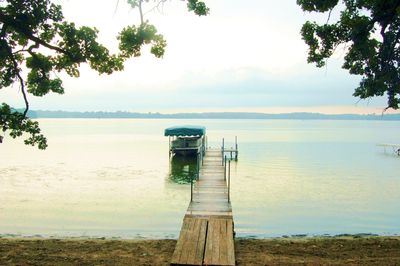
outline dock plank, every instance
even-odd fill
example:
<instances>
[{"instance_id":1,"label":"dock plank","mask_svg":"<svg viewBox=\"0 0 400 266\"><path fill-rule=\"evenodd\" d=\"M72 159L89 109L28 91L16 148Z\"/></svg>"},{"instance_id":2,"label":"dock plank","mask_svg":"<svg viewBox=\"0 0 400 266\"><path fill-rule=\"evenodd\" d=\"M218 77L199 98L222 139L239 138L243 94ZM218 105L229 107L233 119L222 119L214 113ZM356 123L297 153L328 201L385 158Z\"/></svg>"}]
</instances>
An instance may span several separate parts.
<instances>
[{"instance_id":1,"label":"dock plank","mask_svg":"<svg viewBox=\"0 0 400 266\"><path fill-rule=\"evenodd\" d=\"M204 259L204 265L235 265L235 261L233 239L232 223L232 219L217 219L211 218L209 221L208 231L206 245Z\"/></svg>"},{"instance_id":2,"label":"dock plank","mask_svg":"<svg viewBox=\"0 0 400 266\"><path fill-rule=\"evenodd\" d=\"M234 244L234 227L233 220L231 219L227 221L227 231L226 229L227 235L227 250L228 252L227 257L228 255L227 261L227 265L235 265L235 261Z\"/></svg>"},{"instance_id":3,"label":"dock plank","mask_svg":"<svg viewBox=\"0 0 400 266\"><path fill-rule=\"evenodd\" d=\"M201 219L189 217L185 217L182 228L181 233L172 257L171 264L174 265L202 265L206 238L207 228L208 223L207 219Z\"/></svg>"},{"instance_id":4,"label":"dock plank","mask_svg":"<svg viewBox=\"0 0 400 266\"><path fill-rule=\"evenodd\" d=\"M222 223L220 225L220 235L219 233L220 239L220 250L219 259L222 265L228 265L228 240L226 240L224 239L228 236L227 233L227 219L224 219Z\"/></svg>"},{"instance_id":5,"label":"dock plank","mask_svg":"<svg viewBox=\"0 0 400 266\"><path fill-rule=\"evenodd\" d=\"M177 265L181 261L181 257L183 252L184 247L184 243L187 236L186 232L188 231L189 225L194 219L192 218L185 218L183 221L183 222L180 234L174 251L171 262L172 265Z\"/></svg>"}]
</instances>

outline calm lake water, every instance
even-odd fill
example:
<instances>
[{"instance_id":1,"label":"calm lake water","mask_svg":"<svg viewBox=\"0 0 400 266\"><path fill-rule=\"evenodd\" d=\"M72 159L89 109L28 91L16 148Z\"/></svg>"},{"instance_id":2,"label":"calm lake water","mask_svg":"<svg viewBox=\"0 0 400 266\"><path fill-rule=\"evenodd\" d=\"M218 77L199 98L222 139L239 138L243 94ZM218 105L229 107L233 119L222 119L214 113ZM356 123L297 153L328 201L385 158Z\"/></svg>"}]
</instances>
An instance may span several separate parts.
<instances>
[{"instance_id":1,"label":"calm lake water","mask_svg":"<svg viewBox=\"0 0 400 266\"><path fill-rule=\"evenodd\" d=\"M400 234L400 158L390 152L386 153L376 143L399 143L400 123L379 121L326 121L274 120L156 120L122 119L118 120L74 119L43 119L39 122L49 141L49 149L42 151L22 145L22 140L14 141L8 138L0 146L0 235L77 236L135 238L139 237L160 238L178 236L182 220L190 199L190 185L180 183L194 170L190 163L178 161L171 166L168 156L168 139L163 136L163 128L181 124L199 124L207 127L209 146L219 147L223 136L226 140L227 146L231 146L236 135L239 141L239 161L232 163L232 190L231 195L237 236L271 237L297 234L324 235L368 233L386 235Z\"/></svg>"}]
</instances>

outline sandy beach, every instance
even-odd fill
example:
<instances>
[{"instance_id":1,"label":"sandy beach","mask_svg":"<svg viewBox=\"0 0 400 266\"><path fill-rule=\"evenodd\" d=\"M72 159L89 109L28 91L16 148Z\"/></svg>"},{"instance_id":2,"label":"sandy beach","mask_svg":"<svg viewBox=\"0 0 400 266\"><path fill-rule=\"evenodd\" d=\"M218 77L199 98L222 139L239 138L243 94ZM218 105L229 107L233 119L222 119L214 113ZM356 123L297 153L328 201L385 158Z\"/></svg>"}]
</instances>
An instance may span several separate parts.
<instances>
[{"instance_id":1,"label":"sandy beach","mask_svg":"<svg viewBox=\"0 0 400 266\"><path fill-rule=\"evenodd\" d=\"M235 248L237 265L340 265L400 265L400 237L369 237L349 236L347 237L298 238L261 239L235 239ZM176 240L119 240L97 239L62 239L18 238L1 238L0 243L0 265L168 265L174 250Z\"/></svg>"}]
</instances>

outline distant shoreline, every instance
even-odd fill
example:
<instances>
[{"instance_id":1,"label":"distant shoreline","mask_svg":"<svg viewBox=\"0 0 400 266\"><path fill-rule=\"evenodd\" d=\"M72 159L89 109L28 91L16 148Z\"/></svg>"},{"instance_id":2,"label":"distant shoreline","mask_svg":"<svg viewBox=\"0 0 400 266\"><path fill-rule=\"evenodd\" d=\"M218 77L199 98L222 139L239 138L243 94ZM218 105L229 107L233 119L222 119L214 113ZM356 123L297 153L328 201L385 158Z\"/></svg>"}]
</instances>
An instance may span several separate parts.
<instances>
[{"instance_id":1,"label":"distant shoreline","mask_svg":"<svg viewBox=\"0 0 400 266\"><path fill-rule=\"evenodd\" d=\"M280 119L295 120L355 120L388 121L400 121L400 114L368 114L364 115L356 114L332 114L310 113L303 112L299 113L287 113L275 114L246 112L218 112L196 113L176 113L172 114L152 113L117 112L80 112L54 111L32 110L28 112L28 116L33 119L48 118L78 118L101 119L231 119L276 120Z\"/></svg>"},{"instance_id":2,"label":"distant shoreline","mask_svg":"<svg viewBox=\"0 0 400 266\"><path fill-rule=\"evenodd\" d=\"M53 239L74 240L106 240L135 241L158 240L170 239L171 240L177 240L179 236L177 233L177 235L143 236L139 235L133 236L103 236L99 235L95 236L75 235L47 235L35 234L31 235L17 234L8 234L0 234L0 239L4 239L27 240L29 239L34 240L49 240ZM311 234L293 234L273 236L263 235L252 235L236 236L235 239L252 239L265 240L282 239L280 240L289 239L305 239L303 240L312 239L318 239L341 238L362 238L375 237L382 238L391 237L400 239L400 235L396 233L388 234L362 233L356 233L352 234L348 233L344 233L340 234L323 234L319 235Z\"/></svg>"}]
</instances>

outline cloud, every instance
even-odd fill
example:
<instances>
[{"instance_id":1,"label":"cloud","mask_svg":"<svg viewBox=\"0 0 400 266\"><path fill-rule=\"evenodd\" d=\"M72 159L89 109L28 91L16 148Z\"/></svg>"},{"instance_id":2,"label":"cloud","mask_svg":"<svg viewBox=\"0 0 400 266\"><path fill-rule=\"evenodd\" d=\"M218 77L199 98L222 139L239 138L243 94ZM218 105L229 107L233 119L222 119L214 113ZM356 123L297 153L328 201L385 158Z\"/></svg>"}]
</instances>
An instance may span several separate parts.
<instances>
[{"instance_id":1,"label":"cloud","mask_svg":"<svg viewBox=\"0 0 400 266\"><path fill-rule=\"evenodd\" d=\"M66 91L65 95L50 95L40 98L30 96L32 109L104 111L126 110L139 111L200 110L267 109L272 107L279 108L310 107L354 105L358 100L351 96L359 81L359 77L351 76L345 71L341 69L342 59L330 59L327 69L318 69L306 63L307 49L299 34L302 23L308 18L292 0L275 1L255 0L249 1L235 0L209 1L211 13L208 17L198 17L187 11L184 1L166 2L163 13L157 12L149 12L146 16L166 38L168 43L166 54L163 59L157 59L149 53L147 46L141 57L131 59L126 63L125 71L111 75L99 75L87 66L81 66L81 78L74 79L62 74ZM79 25L90 25L98 28L100 41L115 52L118 45L115 37L124 26L138 22L137 10L131 10L125 1L119 1L119 6L115 13L116 1L70 0L64 1L57 1L63 5L65 17ZM21 96L16 87L0 90L0 102L5 100L16 106L22 106ZM385 105L385 100L378 99L371 102L372 105Z\"/></svg>"}]
</instances>

